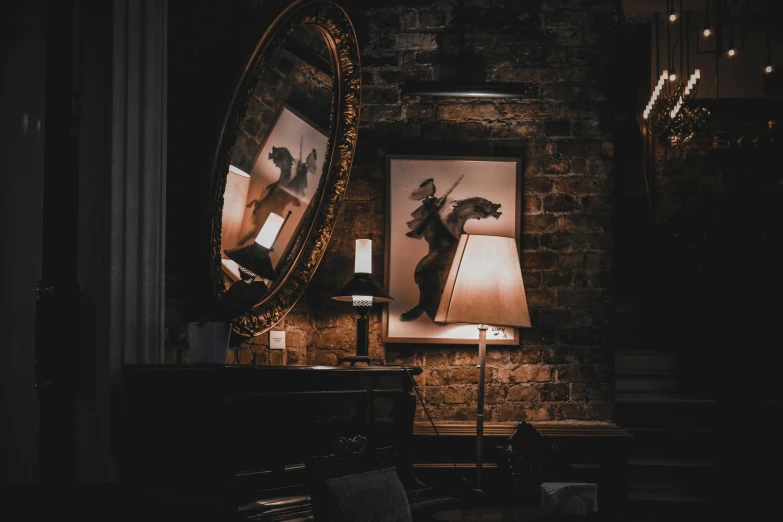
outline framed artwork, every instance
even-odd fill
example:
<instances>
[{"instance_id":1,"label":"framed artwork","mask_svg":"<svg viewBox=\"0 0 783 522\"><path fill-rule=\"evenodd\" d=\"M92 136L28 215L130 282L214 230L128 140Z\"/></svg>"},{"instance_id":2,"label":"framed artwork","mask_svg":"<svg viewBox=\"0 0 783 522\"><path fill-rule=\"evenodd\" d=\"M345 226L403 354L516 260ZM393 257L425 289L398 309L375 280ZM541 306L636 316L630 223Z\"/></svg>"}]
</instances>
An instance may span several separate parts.
<instances>
[{"instance_id":1,"label":"framed artwork","mask_svg":"<svg viewBox=\"0 0 783 522\"><path fill-rule=\"evenodd\" d=\"M247 246L255 241L271 212L285 219L270 254L273 268L285 259L321 181L328 139L327 134L289 105L283 105L263 142L259 146L258 152L250 172L245 172L232 165L229 170L224 197L222 225L221 251ZM222 253L224 273L231 280L236 280L239 276L236 265Z\"/></svg>"},{"instance_id":2,"label":"framed artwork","mask_svg":"<svg viewBox=\"0 0 783 522\"><path fill-rule=\"evenodd\" d=\"M519 247L521 215L521 158L490 158L389 155L387 159L386 265L385 282L388 292L395 299L386 305L383 314L383 341L389 343L422 343L477 344L479 335L476 325L437 324L434 319L461 233L514 237ZM486 342L497 344L519 344L518 329L489 326Z\"/></svg>"}]
</instances>

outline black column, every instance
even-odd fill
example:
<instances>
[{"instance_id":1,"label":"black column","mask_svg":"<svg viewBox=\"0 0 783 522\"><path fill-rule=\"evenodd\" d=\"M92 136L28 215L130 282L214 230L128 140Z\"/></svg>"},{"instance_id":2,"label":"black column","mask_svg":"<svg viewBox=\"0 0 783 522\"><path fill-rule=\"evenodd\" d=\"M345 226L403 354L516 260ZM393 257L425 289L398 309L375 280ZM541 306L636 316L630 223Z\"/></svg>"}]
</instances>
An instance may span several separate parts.
<instances>
[{"instance_id":1,"label":"black column","mask_svg":"<svg viewBox=\"0 0 783 522\"><path fill-rule=\"evenodd\" d=\"M369 355L369 321L367 314L369 308L365 307L355 307L360 316L356 321L356 356L363 356L365 357Z\"/></svg>"},{"instance_id":2,"label":"black column","mask_svg":"<svg viewBox=\"0 0 783 522\"><path fill-rule=\"evenodd\" d=\"M76 89L77 48L74 0L54 0L47 3L46 28L46 75L45 94L42 270L37 291L35 353L35 384L40 406L39 441L39 480L47 485L72 482L74 473L75 421L75 374L78 340L78 315L79 291L77 279L78 180L78 113Z\"/></svg>"}]
</instances>

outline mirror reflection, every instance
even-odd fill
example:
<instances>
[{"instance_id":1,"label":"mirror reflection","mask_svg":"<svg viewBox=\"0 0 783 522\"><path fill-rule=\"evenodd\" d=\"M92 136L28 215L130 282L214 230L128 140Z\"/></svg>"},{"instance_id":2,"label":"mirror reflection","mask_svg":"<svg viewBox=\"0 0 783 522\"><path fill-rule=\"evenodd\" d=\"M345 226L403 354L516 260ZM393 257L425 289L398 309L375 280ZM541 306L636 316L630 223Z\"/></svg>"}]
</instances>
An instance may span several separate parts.
<instances>
[{"instance_id":1,"label":"mirror reflection","mask_svg":"<svg viewBox=\"0 0 783 522\"><path fill-rule=\"evenodd\" d=\"M325 163L329 138L334 74L327 44L318 27L305 25L298 28L288 35L281 46L273 50L261 69L245 100L246 109L233 144L223 197L221 248L221 262L226 289L236 282L264 282L270 291L282 281L299 252L319 202L326 176Z\"/></svg>"}]
</instances>

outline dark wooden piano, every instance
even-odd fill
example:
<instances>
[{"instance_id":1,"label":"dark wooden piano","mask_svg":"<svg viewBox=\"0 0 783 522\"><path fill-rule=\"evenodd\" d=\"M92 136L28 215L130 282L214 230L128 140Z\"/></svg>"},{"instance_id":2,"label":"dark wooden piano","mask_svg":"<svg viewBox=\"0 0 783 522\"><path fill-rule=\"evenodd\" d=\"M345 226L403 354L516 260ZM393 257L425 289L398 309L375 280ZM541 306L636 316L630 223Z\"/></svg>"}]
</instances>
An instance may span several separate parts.
<instances>
[{"instance_id":1,"label":"dark wooden piano","mask_svg":"<svg viewBox=\"0 0 783 522\"><path fill-rule=\"evenodd\" d=\"M383 366L128 366L124 367L121 414L116 425L119 483L152 509L173 512L223 515L261 519L260 511L276 512L266 520L295 520L292 514L307 515L306 459L331 453L335 439L360 435L366 438L369 452L391 449L400 480L413 499L427 488L414 477L411 456L416 397L412 393L413 377L423 371L417 367Z\"/></svg>"}]
</instances>

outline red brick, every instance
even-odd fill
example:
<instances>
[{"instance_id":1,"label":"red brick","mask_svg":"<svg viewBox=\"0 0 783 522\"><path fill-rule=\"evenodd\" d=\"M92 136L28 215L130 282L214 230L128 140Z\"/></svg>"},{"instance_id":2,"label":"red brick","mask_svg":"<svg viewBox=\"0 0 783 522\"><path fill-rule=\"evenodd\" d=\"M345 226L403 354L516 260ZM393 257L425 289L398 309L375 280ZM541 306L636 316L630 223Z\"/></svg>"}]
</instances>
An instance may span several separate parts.
<instances>
[{"instance_id":1,"label":"red brick","mask_svg":"<svg viewBox=\"0 0 783 522\"><path fill-rule=\"evenodd\" d=\"M532 289L527 289L526 295L529 308L547 308L555 306L557 303L557 299L553 289L547 289L536 288Z\"/></svg>"},{"instance_id":2,"label":"red brick","mask_svg":"<svg viewBox=\"0 0 783 522\"><path fill-rule=\"evenodd\" d=\"M522 265L527 269L548 269L554 266L556 258L554 253L543 251L541 252L523 252L522 259Z\"/></svg>"},{"instance_id":3,"label":"red brick","mask_svg":"<svg viewBox=\"0 0 783 522\"><path fill-rule=\"evenodd\" d=\"M554 372L552 368L548 366L532 364L524 364L510 368L502 368L498 370L498 378L499 382L521 383L536 382L550 382L554 381Z\"/></svg>"},{"instance_id":4,"label":"red brick","mask_svg":"<svg viewBox=\"0 0 783 522\"><path fill-rule=\"evenodd\" d=\"M483 120L496 119L495 106L491 103L464 103L462 104L442 105L437 108L437 114L439 119L444 120L456 120L460 121Z\"/></svg>"},{"instance_id":5,"label":"red brick","mask_svg":"<svg viewBox=\"0 0 783 522\"><path fill-rule=\"evenodd\" d=\"M528 384L523 384L519 385L508 386L507 396L507 400L516 402L521 401L537 401L540 396L538 389L532 385Z\"/></svg>"},{"instance_id":6,"label":"red brick","mask_svg":"<svg viewBox=\"0 0 783 522\"><path fill-rule=\"evenodd\" d=\"M553 179L545 176L526 176L525 181L525 189L527 193L541 193L545 194L551 192L554 185ZM531 159L530 165L535 164Z\"/></svg>"}]
</instances>

